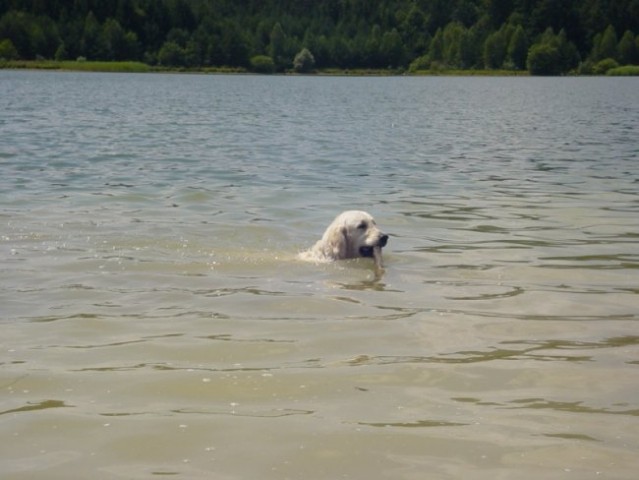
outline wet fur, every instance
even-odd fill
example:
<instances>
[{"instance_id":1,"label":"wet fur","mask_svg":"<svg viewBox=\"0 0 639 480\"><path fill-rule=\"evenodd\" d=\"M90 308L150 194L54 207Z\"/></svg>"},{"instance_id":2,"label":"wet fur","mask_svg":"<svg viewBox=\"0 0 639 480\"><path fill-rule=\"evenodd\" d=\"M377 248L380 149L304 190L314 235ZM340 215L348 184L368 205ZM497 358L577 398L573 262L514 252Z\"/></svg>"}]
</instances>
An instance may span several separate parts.
<instances>
[{"instance_id":1,"label":"wet fur","mask_svg":"<svg viewBox=\"0 0 639 480\"><path fill-rule=\"evenodd\" d=\"M373 217L368 212L352 210L343 212L335 218L325 231L321 239L310 249L300 254L301 259L319 261L327 261L366 257L374 258L374 248L378 248L380 253L388 240L388 235L384 234L377 226Z\"/></svg>"}]
</instances>

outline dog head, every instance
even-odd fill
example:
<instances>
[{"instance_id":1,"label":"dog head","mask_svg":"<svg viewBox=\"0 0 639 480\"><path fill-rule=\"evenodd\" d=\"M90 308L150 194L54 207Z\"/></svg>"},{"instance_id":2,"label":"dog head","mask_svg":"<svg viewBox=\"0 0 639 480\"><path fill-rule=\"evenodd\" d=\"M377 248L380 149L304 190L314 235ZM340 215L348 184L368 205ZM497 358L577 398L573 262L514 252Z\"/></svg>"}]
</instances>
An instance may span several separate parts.
<instances>
[{"instance_id":1,"label":"dog head","mask_svg":"<svg viewBox=\"0 0 639 480\"><path fill-rule=\"evenodd\" d=\"M337 216L333 222L327 229L322 240L323 244L328 248L329 255L336 259L345 259L363 257L374 257L376 246L381 252L381 248L386 246L389 237L378 228L374 219L371 215L363 211L346 211Z\"/></svg>"}]
</instances>

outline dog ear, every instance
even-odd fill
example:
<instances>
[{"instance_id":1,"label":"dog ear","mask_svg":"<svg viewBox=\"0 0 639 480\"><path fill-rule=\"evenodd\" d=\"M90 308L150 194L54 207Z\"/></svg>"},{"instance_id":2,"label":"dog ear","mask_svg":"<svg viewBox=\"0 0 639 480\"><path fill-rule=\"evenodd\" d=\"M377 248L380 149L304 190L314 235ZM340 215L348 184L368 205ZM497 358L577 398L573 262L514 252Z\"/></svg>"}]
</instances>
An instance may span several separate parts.
<instances>
[{"instance_id":1,"label":"dog ear","mask_svg":"<svg viewBox=\"0 0 639 480\"><path fill-rule=\"evenodd\" d=\"M325 253L332 258L337 259L346 259L348 242L347 229L343 227L341 228L334 228L330 230L325 244Z\"/></svg>"}]
</instances>

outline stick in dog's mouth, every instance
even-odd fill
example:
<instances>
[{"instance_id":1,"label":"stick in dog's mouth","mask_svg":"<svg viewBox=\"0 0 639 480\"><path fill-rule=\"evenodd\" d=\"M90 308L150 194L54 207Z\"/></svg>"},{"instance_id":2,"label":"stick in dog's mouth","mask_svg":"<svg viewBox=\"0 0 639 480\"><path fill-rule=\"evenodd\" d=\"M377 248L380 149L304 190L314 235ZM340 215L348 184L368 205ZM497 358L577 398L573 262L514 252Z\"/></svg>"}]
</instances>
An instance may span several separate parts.
<instances>
[{"instance_id":1,"label":"stick in dog's mouth","mask_svg":"<svg viewBox=\"0 0 639 480\"><path fill-rule=\"evenodd\" d=\"M381 269L383 268L382 257L382 247L380 246L376 246L374 247L373 248L373 255L375 263L375 265L377 269Z\"/></svg>"}]
</instances>

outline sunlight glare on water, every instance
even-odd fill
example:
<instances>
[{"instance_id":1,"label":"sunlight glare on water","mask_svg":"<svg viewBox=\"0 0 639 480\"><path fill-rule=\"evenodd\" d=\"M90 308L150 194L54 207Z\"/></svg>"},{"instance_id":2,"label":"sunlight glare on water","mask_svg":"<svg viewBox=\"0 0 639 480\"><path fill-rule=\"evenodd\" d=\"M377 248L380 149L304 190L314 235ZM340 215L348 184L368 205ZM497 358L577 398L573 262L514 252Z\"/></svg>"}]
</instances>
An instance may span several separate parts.
<instances>
[{"instance_id":1,"label":"sunlight glare on water","mask_svg":"<svg viewBox=\"0 0 639 480\"><path fill-rule=\"evenodd\" d=\"M163 474L188 478L586 479L634 479L639 443L639 287L639 170L636 120L639 116L639 85L634 78L362 78L104 74L0 71L0 125L0 319L3 331L0 353L0 432L5 440L0 456L1 478L149 478ZM391 238L384 252L385 272L377 276L370 258L318 265L298 260L296 254L312 245L339 211L367 209Z\"/></svg>"}]
</instances>

